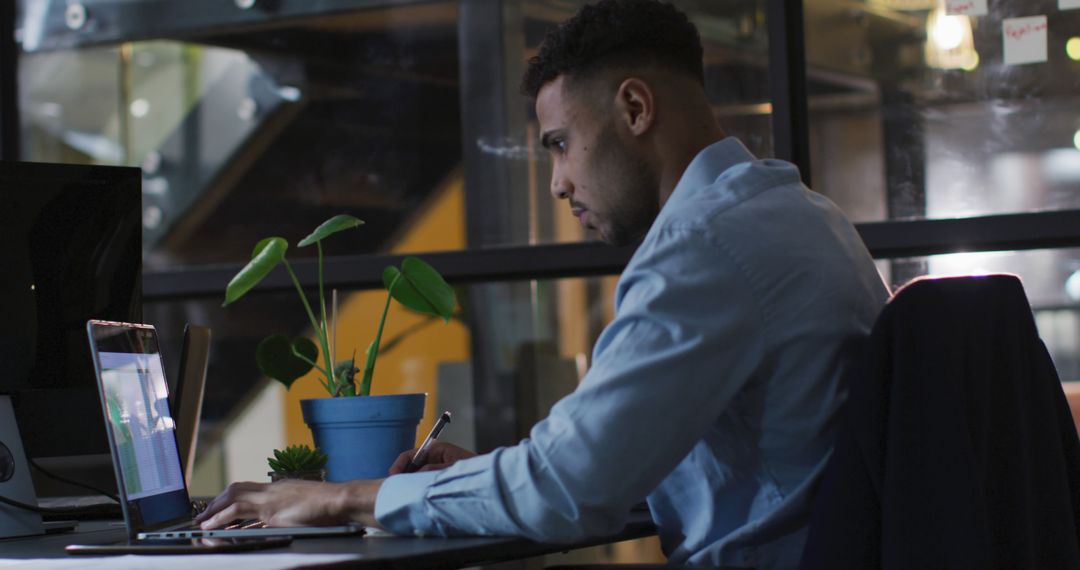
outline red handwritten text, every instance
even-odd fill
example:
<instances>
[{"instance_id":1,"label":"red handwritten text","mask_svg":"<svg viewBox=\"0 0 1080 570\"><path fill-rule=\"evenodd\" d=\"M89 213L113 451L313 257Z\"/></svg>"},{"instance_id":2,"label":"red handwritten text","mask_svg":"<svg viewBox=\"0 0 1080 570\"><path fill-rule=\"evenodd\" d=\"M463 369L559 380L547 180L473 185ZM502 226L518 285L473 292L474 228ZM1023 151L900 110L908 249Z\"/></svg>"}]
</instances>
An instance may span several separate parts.
<instances>
[{"instance_id":1,"label":"red handwritten text","mask_svg":"<svg viewBox=\"0 0 1080 570\"><path fill-rule=\"evenodd\" d=\"M1039 32L1044 32L1049 28L1046 22L1040 23L1027 23L1019 25L1010 24L1006 24L1004 28L1005 35L1010 38L1018 41L1035 34Z\"/></svg>"},{"instance_id":2,"label":"red handwritten text","mask_svg":"<svg viewBox=\"0 0 1080 570\"><path fill-rule=\"evenodd\" d=\"M974 11L975 7L975 2L972 0L965 1L948 1L947 12L950 14L965 14Z\"/></svg>"}]
</instances>

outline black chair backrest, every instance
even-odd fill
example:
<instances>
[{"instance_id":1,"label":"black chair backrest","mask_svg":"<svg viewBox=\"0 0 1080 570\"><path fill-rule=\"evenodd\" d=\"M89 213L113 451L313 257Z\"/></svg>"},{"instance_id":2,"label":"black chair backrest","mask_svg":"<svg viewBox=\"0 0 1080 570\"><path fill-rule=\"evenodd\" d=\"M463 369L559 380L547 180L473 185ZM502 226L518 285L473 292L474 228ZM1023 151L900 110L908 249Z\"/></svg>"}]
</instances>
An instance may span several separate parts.
<instances>
[{"instance_id":1,"label":"black chair backrest","mask_svg":"<svg viewBox=\"0 0 1080 570\"><path fill-rule=\"evenodd\" d=\"M849 391L836 446L816 499L802 567L806 568L1080 568L1080 444L1056 371L1038 334L1022 284L1012 275L917 280L900 290L883 310L846 373Z\"/></svg>"}]
</instances>

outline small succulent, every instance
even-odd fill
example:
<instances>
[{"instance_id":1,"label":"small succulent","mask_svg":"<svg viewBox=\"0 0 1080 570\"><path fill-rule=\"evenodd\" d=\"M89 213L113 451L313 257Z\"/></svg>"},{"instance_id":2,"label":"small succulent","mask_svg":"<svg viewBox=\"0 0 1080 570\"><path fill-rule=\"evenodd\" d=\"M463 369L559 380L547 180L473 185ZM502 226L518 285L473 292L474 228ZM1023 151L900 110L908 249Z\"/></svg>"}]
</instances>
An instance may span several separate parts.
<instances>
[{"instance_id":1,"label":"small succulent","mask_svg":"<svg viewBox=\"0 0 1080 570\"><path fill-rule=\"evenodd\" d=\"M324 468L327 462L327 456L317 449L313 449L307 445L294 445L286 447L283 451L276 448L273 452L274 457L267 458L268 463L273 472L284 473L291 473L320 470Z\"/></svg>"}]
</instances>

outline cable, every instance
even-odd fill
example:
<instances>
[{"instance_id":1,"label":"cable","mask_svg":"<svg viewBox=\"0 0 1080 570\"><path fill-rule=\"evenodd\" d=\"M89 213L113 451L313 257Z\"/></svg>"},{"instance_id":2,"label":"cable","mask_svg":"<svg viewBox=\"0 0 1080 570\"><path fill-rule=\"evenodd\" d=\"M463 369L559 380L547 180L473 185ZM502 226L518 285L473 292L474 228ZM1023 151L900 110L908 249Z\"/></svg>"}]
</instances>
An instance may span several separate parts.
<instances>
[{"instance_id":1,"label":"cable","mask_svg":"<svg viewBox=\"0 0 1080 570\"><path fill-rule=\"evenodd\" d=\"M89 509L65 509L47 508L23 503L0 495L0 503L9 505L18 508L43 514L68 515L78 515L89 511Z\"/></svg>"},{"instance_id":2,"label":"cable","mask_svg":"<svg viewBox=\"0 0 1080 570\"><path fill-rule=\"evenodd\" d=\"M106 497L119 504L120 502L118 497L108 492L93 486L71 480L52 473L42 467L33 460L28 458L29 464L46 476L61 482L93 491Z\"/></svg>"}]
</instances>

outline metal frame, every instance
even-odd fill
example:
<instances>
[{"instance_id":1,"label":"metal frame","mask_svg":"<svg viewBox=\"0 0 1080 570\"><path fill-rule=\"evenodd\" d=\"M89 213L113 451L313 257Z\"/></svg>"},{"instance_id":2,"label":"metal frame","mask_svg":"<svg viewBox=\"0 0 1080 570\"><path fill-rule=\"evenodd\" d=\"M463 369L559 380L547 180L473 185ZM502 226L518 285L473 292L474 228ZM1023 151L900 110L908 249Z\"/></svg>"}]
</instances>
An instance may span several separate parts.
<instances>
[{"instance_id":1,"label":"metal frame","mask_svg":"<svg viewBox=\"0 0 1080 570\"><path fill-rule=\"evenodd\" d=\"M41 44L27 47L27 51L37 52L150 39L201 37L239 29L265 27L287 22L293 24L297 19L327 16L337 13L373 8L386 8L431 3L435 0L246 0L140 0L136 2L109 0L71 0L67 2L50 2L44 17ZM85 22L75 30L68 26L66 14L72 5L82 7Z\"/></svg>"},{"instance_id":2,"label":"metal frame","mask_svg":"<svg viewBox=\"0 0 1080 570\"><path fill-rule=\"evenodd\" d=\"M769 86L772 96L773 149L775 157L789 161L798 167L804 183L812 187L809 132L808 94L806 73L804 28L802 0L766 0L766 20L769 50Z\"/></svg>"},{"instance_id":3,"label":"metal frame","mask_svg":"<svg viewBox=\"0 0 1080 570\"><path fill-rule=\"evenodd\" d=\"M614 247L594 242L589 243L536 246L505 247L419 254L453 284L500 282L619 274L634 252L634 246ZM238 263L160 271L144 271L144 297L148 301L222 296L228 282L243 265ZM361 290L383 287L382 272L389 265L400 265L403 255L330 256L324 260L324 278L326 287ZM304 287L315 287L317 283L317 264L313 259L290 261ZM294 289L287 274L282 270L267 277L253 292L278 292Z\"/></svg>"},{"instance_id":4,"label":"metal frame","mask_svg":"<svg viewBox=\"0 0 1080 570\"><path fill-rule=\"evenodd\" d=\"M1080 210L986 216L973 218L875 222L855 225L871 253L876 259L891 259L959 252L1080 247ZM463 284L613 275L620 273L634 252L635 246L614 247L594 242L588 243L506 247L421 254L452 283ZM228 281L241 268L241 264L144 272L144 296L148 301L221 296ZM344 289L369 289L382 287L382 271L387 265L399 264L403 257L398 254L327 258L324 267L326 285ZM304 287L313 287L317 284L316 264L311 259L292 262L299 278ZM283 271L268 277L255 291L268 293L289 290L294 286Z\"/></svg>"},{"instance_id":5,"label":"metal frame","mask_svg":"<svg viewBox=\"0 0 1080 570\"><path fill-rule=\"evenodd\" d=\"M471 39L459 42L459 71L467 240L470 249L480 249L503 243L517 243L527 240L530 223L529 205L505 190L528 187L528 168L520 161L507 161L480 150L477 142L484 137L507 137L524 132L528 119L524 102L517 93L517 85L523 71L525 52L521 0L458 0L458 37ZM508 351L528 351L536 322L536 315L523 315L517 319L507 319L501 309L508 304L536 302L528 283L494 282L469 289L466 305L470 327L470 344L473 380L475 434L477 447L484 450L515 443L523 436L513 420L521 416L516 406L523 388L518 381L507 381L512 374L501 355Z\"/></svg>"},{"instance_id":6,"label":"metal frame","mask_svg":"<svg viewBox=\"0 0 1080 570\"><path fill-rule=\"evenodd\" d=\"M18 46L15 39L16 19L16 0L0 0L0 160L17 160L20 156L20 132L18 102Z\"/></svg>"},{"instance_id":7,"label":"metal frame","mask_svg":"<svg viewBox=\"0 0 1080 570\"><path fill-rule=\"evenodd\" d=\"M1021 250L1080 247L1080 209L1031 213L995 215L959 219L895 221L860 224L856 226L872 255L880 260L963 252Z\"/></svg>"}]
</instances>

